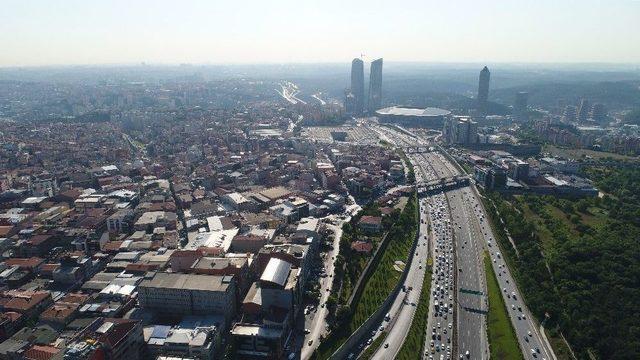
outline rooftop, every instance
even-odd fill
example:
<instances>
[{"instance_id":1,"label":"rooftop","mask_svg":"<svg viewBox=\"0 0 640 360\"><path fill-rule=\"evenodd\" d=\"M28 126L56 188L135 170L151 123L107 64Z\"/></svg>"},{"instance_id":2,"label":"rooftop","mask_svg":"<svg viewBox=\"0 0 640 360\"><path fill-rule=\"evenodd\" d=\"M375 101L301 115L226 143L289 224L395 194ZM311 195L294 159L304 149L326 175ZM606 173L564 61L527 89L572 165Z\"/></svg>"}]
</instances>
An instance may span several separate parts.
<instances>
[{"instance_id":1,"label":"rooftop","mask_svg":"<svg viewBox=\"0 0 640 360\"><path fill-rule=\"evenodd\" d=\"M392 106L394 107L389 107L378 110L375 112L379 115L406 116L432 117L439 116L445 116L450 114L450 111L443 109L433 107L421 108L411 108Z\"/></svg>"},{"instance_id":2,"label":"rooftop","mask_svg":"<svg viewBox=\"0 0 640 360\"><path fill-rule=\"evenodd\" d=\"M270 282L284 287L286 283L289 273L291 269L291 264L283 260L276 258L271 258L268 263L260 278L261 281Z\"/></svg>"},{"instance_id":3,"label":"rooftop","mask_svg":"<svg viewBox=\"0 0 640 360\"><path fill-rule=\"evenodd\" d=\"M181 289L192 290L215 291L228 291L229 283L224 281L226 276L204 275L170 273L157 273L152 279L143 281L140 285L140 287L153 288L162 288Z\"/></svg>"}]
</instances>

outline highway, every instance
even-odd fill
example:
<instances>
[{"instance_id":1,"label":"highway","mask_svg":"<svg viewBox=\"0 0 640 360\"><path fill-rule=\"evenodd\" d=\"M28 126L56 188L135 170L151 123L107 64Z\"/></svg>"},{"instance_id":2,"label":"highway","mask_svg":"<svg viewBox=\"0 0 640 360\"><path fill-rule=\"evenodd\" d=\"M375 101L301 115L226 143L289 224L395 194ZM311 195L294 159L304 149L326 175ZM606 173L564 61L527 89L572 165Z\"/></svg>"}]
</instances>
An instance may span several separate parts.
<instances>
[{"instance_id":1,"label":"highway","mask_svg":"<svg viewBox=\"0 0 640 360\"><path fill-rule=\"evenodd\" d=\"M459 224L463 228L471 229L472 236L476 241L472 242L473 250L470 254L478 254L478 261L483 270L482 253L486 249L491 257L491 263L499 284L504 301L507 306L510 318L516 333L517 338L525 359L543 359L547 360L556 359L555 355L549 345L543 338L528 309L522 300L522 297L496 243L490 226L487 219L485 210L478 198L477 190L472 186L447 193L454 199L456 205L452 205L452 209L457 208L454 212L454 216ZM458 172L455 167L439 153L436 161L445 177ZM459 301L464 304L464 298L460 297ZM465 288L464 281L459 287ZM467 261L474 261L470 257Z\"/></svg>"},{"instance_id":2,"label":"highway","mask_svg":"<svg viewBox=\"0 0 640 360\"><path fill-rule=\"evenodd\" d=\"M458 316L456 318L458 333L456 347L458 353L476 359L485 359L489 358L486 325L486 313L488 306L486 299L486 288L483 258L483 245L481 241L481 232L463 197L468 188L451 190L445 193L449 206L455 242L455 253L457 272L456 284ZM434 153L422 154L433 167L439 178L445 178L460 174L440 153Z\"/></svg>"},{"instance_id":3,"label":"highway","mask_svg":"<svg viewBox=\"0 0 640 360\"><path fill-rule=\"evenodd\" d=\"M533 320L497 247L482 204L479 199L474 184L433 196L420 202L421 223L427 216L433 225L432 233L428 236L431 254L419 251L412 264L405 285L415 289L423 283L417 279L423 271L413 272L413 266L417 259L423 264L430 255L434 260L428 323L426 333L425 353L420 355L426 359L449 359L454 358L489 359L489 344L486 326L486 314L488 307L485 270L483 257L485 249L490 253L493 270L496 275L524 357L528 359L557 359ZM388 334L383 344L373 356L377 359L393 358L402 345L411 324L416 309L412 306L403 306L403 300L417 304L419 292L400 293L390 312L391 321L382 325ZM408 154L414 166L417 181L447 178L460 174L459 170L440 152ZM429 143L399 131L380 126L370 126L384 140L401 147L428 147ZM421 224L420 239L424 239L427 232ZM438 308L434 305L438 300Z\"/></svg>"},{"instance_id":4,"label":"highway","mask_svg":"<svg viewBox=\"0 0 640 360\"><path fill-rule=\"evenodd\" d=\"M429 302L430 306L427 323L424 354L421 354L422 358L432 358L437 353L448 351L450 355L454 350L454 335L457 327L454 320L457 315L457 310L453 304L453 299L455 295L455 258L453 254L453 245L448 206L444 195L438 194L428 198L430 222L432 226L431 239L433 245L430 247L434 270L433 272Z\"/></svg>"}]
</instances>

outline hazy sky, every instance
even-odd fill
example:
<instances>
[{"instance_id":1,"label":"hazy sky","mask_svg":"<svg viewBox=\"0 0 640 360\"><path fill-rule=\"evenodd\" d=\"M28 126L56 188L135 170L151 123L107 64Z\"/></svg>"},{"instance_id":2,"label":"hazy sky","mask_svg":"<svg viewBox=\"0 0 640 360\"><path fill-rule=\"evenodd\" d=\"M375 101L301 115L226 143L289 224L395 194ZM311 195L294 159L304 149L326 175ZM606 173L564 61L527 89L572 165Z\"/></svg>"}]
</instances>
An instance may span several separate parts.
<instances>
[{"instance_id":1,"label":"hazy sky","mask_svg":"<svg viewBox=\"0 0 640 360\"><path fill-rule=\"evenodd\" d=\"M206 1L166 0L0 0L0 66L67 64L164 63L345 62L363 52L369 59L382 56L391 61L480 62L607 62L640 63L640 0L367 0L210 0Z\"/></svg>"}]
</instances>

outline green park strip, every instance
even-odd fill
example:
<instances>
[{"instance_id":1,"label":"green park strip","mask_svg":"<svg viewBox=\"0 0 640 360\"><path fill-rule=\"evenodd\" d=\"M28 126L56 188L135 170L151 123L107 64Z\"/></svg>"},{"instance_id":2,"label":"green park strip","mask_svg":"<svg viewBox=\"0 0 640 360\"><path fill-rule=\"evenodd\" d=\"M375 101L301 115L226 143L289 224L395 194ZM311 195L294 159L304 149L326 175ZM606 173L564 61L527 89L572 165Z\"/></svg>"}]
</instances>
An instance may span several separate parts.
<instances>
[{"instance_id":1,"label":"green park strip","mask_svg":"<svg viewBox=\"0 0 640 360\"><path fill-rule=\"evenodd\" d=\"M424 278L419 301L417 307L410 329L401 348L396 357L397 360L409 360L419 358L420 354L424 353L425 349L424 347L427 333L427 325L429 308L429 304L431 280L431 271L427 271Z\"/></svg>"},{"instance_id":2,"label":"green park strip","mask_svg":"<svg viewBox=\"0 0 640 360\"><path fill-rule=\"evenodd\" d=\"M489 301L489 309L487 317L488 337L489 336L491 359L523 359L516 335L508 315L507 308L502 297L497 279L491 265L490 257L485 253L484 259L485 269L487 276L487 285Z\"/></svg>"},{"instance_id":3,"label":"green park strip","mask_svg":"<svg viewBox=\"0 0 640 360\"><path fill-rule=\"evenodd\" d=\"M381 250L383 254L376 263L372 264L375 269L367 279L360 295L354 299L354 306L339 317L337 326L326 339L324 339L314 354L314 359L327 359L380 307L398 283L402 274L393 269L395 261L399 260L406 263L418 226L418 213L417 198L414 193L397 221L390 230L388 235L389 239Z\"/></svg>"}]
</instances>

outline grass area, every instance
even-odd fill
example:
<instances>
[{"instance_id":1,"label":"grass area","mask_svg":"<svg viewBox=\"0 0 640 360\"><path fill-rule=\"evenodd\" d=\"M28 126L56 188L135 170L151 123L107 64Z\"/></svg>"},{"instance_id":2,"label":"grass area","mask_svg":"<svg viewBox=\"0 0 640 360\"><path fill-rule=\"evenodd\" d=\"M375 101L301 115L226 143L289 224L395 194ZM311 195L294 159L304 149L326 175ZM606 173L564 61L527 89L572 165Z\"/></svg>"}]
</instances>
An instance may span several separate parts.
<instances>
[{"instance_id":1,"label":"grass area","mask_svg":"<svg viewBox=\"0 0 640 360\"><path fill-rule=\"evenodd\" d=\"M384 333L380 334L372 343L361 355L358 359L361 360L367 360L371 358L382 344L386 338L387 334L385 331Z\"/></svg>"},{"instance_id":2,"label":"grass area","mask_svg":"<svg viewBox=\"0 0 640 360\"><path fill-rule=\"evenodd\" d=\"M490 345L491 359L523 359L515 332L508 315L508 311L501 294L500 288L494 272L492 268L490 258L485 251L484 261L487 278L487 285L489 301L489 311L487 317L487 329Z\"/></svg>"},{"instance_id":3,"label":"grass area","mask_svg":"<svg viewBox=\"0 0 640 360\"><path fill-rule=\"evenodd\" d=\"M483 193L481 200L488 211L488 219L493 232L496 236L497 244L501 250L504 259L519 284L523 282L521 273L521 262L516 256L510 244L506 238L505 229L500 223L499 218L495 213L495 208L492 201ZM573 359L570 354L570 352L566 345L554 329L547 328L547 336L552 345L554 352L559 360L569 360ZM543 248L545 248L545 241L550 250L553 243L553 235L545 228L542 230L536 228L536 233L540 239ZM533 221L542 221L542 218L537 215L529 207L523 207L522 212L525 217ZM523 203L520 195L515 197L517 204ZM523 293L525 303L529 303ZM529 290L524 288L520 285L521 290ZM510 208L514 213L516 212L514 208ZM488 283L490 277L486 277ZM492 278L495 279L495 274Z\"/></svg>"},{"instance_id":4,"label":"grass area","mask_svg":"<svg viewBox=\"0 0 640 360\"><path fill-rule=\"evenodd\" d=\"M557 358L561 360L576 360L566 343L562 338L557 332L546 331L548 339L552 347Z\"/></svg>"},{"instance_id":5,"label":"grass area","mask_svg":"<svg viewBox=\"0 0 640 360\"><path fill-rule=\"evenodd\" d=\"M473 169L470 165L465 162L460 162L461 167L464 169L467 174L473 174L474 170Z\"/></svg>"},{"instance_id":6,"label":"grass area","mask_svg":"<svg viewBox=\"0 0 640 360\"><path fill-rule=\"evenodd\" d=\"M336 273L333 285L338 304L345 305L352 293L353 289L366 267L373 253L363 253L357 252L351 249L351 243L356 240L361 240L370 241L376 249L383 238L383 234L372 234L364 233L357 224L363 215L380 216L379 204L373 203L365 206L359 214L353 217L349 223L344 224L342 228L343 232L340 241L340 251L336 263L336 268L344 270ZM389 228L397 219L400 212L389 215L383 219L383 232L386 232Z\"/></svg>"},{"instance_id":7,"label":"grass area","mask_svg":"<svg viewBox=\"0 0 640 360\"><path fill-rule=\"evenodd\" d=\"M546 145L542 148L544 152L548 152L553 155L568 158L578 159L582 159L591 158L597 160L603 160L609 158L615 160L638 161L640 158L632 156L625 155L607 152L596 151L585 149L573 149L563 148L552 145Z\"/></svg>"},{"instance_id":8,"label":"grass area","mask_svg":"<svg viewBox=\"0 0 640 360\"><path fill-rule=\"evenodd\" d=\"M419 358L419 355L424 353L425 349L424 346L427 333L427 326L429 306L429 300L431 281L431 271L427 271L425 275L417 308L408 334L401 348L396 357L399 360L409 360Z\"/></svg>"},{"instance_id":9,"label":"grass area","mask_svg":"<svg viewBox=\"0 0 640 360\"><path fill-rule=\"evenodd\" d=\"M407 183L411 184L415 183L415 174L414 167L410 160L407 156L402 150L398 149L397 151L399 155L403 160L405 164L408 168L407 175Z\"/></svg>"},{"instance_id":10,"label":"grass area","mask_svg":"<svg viewBox=\"0 0 640 360\"><path fill-rule=\"evenodd\" d=\"M364 288L359 296L354 299L354 307L340 318L338 327L323 341L314 354L315 359L326 359L346 341L350 335L362 325L367 318L376 311L388 296L399 281L401 274L393 269L394 262L398 260L407 262L408 254L415 237L418 221L418 212L417 199L414 194L408 203L398 221L393 225L388 234L389 239L381 250L383 254L376 263L372 264L375 269L365 283Z\"/></svg>"}]
</instances>

